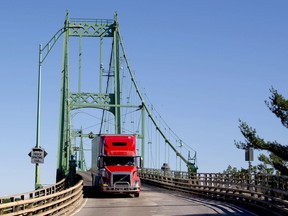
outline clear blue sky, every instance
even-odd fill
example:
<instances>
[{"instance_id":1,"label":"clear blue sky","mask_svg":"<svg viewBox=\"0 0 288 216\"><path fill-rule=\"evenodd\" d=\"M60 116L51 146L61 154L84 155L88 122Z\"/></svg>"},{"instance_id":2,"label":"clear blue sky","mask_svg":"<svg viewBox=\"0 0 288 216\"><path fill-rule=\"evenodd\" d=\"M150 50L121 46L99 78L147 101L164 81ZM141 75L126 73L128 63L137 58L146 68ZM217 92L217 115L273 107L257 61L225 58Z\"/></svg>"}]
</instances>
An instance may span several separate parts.
<instances>
[{"instance_id":1,"label":"clear blue sky","mask_svg":"<svg viewBox=\"0 0 288 216\"><path fill-rule=\"evenodd\" d=\"M94 18L113 18L114 11L118 11L121 31L131 66L136 72L136 79L144 87L151 101L163 118L183 140L197 150L199 172L220 172L227 168L229 164L238 168L247 167L244 157L244 152L237 149L234 145L234 140L243 140L238 127L239 118L256 128L260 136L267 140L277 140L287 145L288 133L277 118L272 115L263 102L269 97L269 89L271 85L288 98L288 2L284 0L271 1L261 0L248 0L238 1L224 0L178 1L174 0L118 1L75 0L57 1L30 1L2 0L0 10L1 36L0 45L1 59L0 112L1 126L0 149L1 155L0 196L34 190L34 166L30 162L28 154L35 145L38 54L38 44L47 42L57 30L63 27L65 12L68 8L71 17ZM59 72L43 68L47 73L43 75L44 85L42 110L43 118L41 144L49 154L41 168L41 184L53 184L55 180L58 135L59 91L60 87ZM62 45L60 41L47 61L47 65L57 64L61 66Z\"/></svg>"}]
</instances>

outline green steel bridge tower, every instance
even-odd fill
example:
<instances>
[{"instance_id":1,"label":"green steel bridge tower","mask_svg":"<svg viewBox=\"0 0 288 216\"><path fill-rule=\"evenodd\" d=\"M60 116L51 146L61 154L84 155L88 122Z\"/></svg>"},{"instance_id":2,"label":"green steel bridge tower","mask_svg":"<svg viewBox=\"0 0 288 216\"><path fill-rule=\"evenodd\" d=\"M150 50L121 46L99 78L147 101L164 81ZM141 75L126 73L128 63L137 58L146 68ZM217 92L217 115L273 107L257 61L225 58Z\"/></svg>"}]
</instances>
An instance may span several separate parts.
<instances>
[{"instance_id":1,"label":"green steel bridge tower","mask_svg":"<svg viewBox=\"0 0 288 216\"><path fill-rule=\"evenodd\" d=\"M49 53L59 38L64 35L62 68L61 75L60 110L57 167L56 180L58 181L66 177L73 176L76 165L75 153L73 147L73 138L77 137L93 139L96 136L92 132L84 134L82 130L77 131L73 130L72 120L76 110L80 110L85 108L102 110L103 114L109 112L113 117L113 133L118 134L122 134L122 109L133 109L141 112L141 128L137 135L141 142L141 155L145 161L145 148L146 138L145 123L148 119L154 126L166 144L187 166L188 172L192 173L197 171L196 158L196 151L194 156L190 157L190 150L187 159L177 149L161 127L157 121L148 105L147 105L141 92L136 82L134 75L129 64L119 29L117 14L116 12L113 19L70 19L67 11L64 27L60 29L44 47L40 45L39 58L38 101L36 146L39 146L40 122L40 106L41 84L41 70L42 64ZM90 39L97 38L99 50L97 76L98 84L92 84L99 90L89 91L83 91L86 83L82 81L82 73L83 67L82 63L83 49L83 38ZM121 102L121 86L120 71L122 67L121 62L125 63L136 95L139 99L139 103L127 103L125 104ZM69 64L74 63L78 61L78 77L73 79L77 81L77 90L71 91L71 77ZM71 61L70 54L70 41L75 38L79 41L78 56ZM112 42L109 60L105 62L104 56L107 55L107 51L104 47L104 40L108 39ZM104 67L104 61L108 66L108 71ZM105 122L102 115L101 127ZM39 167L36 167L36 177L39 171ZM108 89L108 83L113 87ZM83 152L83 143L81 143L81 149ZM81 160L83 163L83 154L81 154Z\"/></svg>"},{"instance_id":2,"label":"green steel bridge tower","mask_svg":"<svg viewBox=\"0 0 288 216\"><path fill-rule=\"evenodd\" d=\"M121 134L120 113L120 89L119 66L119 37L117 15L116 13L113 20L69 19L67 12L67 14L64 26L65 32L63 52L63 64L61 88L60 110L59 133L57 177L57 181L68 175L69 173L72 158L71 157L71 144L72 132L70 115L72 110L86 108L96 108L106 110L114 114L115 118L115 134ZM69 38L72 37L79 37L80 41L85 37L98 37L100 40L100 63L99 90L97 93L93 92L81 92L81 70L79 70L78 88L78 92L71 92L69 88L69 71L68 56ZM102 50L103 39L107 37L113 38L112 56L112 60L111 64L113 69L114 85L114 93L107 93L103 92L103 86L102 79L103 75ZM80 57L81 55L81 43L80 45ZM81 65L81 58L79 58L79 62Z\"/></svg>"}]
</instances>

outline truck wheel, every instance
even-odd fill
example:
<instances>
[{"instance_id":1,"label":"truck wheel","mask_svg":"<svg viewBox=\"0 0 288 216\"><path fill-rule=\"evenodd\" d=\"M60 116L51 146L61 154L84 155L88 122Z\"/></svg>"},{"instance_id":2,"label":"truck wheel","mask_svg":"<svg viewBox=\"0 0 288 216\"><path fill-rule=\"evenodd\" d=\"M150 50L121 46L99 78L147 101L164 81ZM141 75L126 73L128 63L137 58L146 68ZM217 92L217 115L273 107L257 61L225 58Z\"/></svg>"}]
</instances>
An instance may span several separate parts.
<instances>
[{"instance_id":1,"label":"truck wheel","mask_svg":"<svg viewBox=\"0 0 288 216\"><path fill-rule=\"evenodd\" d=\"M140 195L140 193L135 193L134 196L136 198L138 198Z\"/></svg>"},{"instance_id":2,"label":"truck wheel","mask_svg":"<svg viewBox=\"0 0 288 216\"><path fill-rule=\"evenodd\" d=\"M99 176L95 176L95 180L94 187L98 193L99 190L100 192L100 188L99 179L100 181Z\"/></svg>"}]
</instances>

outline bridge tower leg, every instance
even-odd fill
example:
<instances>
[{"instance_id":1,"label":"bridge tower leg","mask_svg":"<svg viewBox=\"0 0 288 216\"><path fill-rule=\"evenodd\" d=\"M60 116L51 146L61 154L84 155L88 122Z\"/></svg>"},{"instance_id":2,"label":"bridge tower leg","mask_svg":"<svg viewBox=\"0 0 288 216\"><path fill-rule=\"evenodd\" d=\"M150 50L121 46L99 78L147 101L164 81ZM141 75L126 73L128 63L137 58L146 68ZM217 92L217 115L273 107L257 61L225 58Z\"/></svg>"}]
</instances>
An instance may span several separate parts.
<instances>
[{"instance_id":1,"label":"bridge tower leg","mask_svg":"<svg viewBox=\"0 0 288 216\"><path fill-rule=\"evenodd\" d=\"M114 111L115 119L115 133L117 134L121 134L121 123L120 104L120 81L119 58L119 40L118 35L119 37L118 30L118 24L117 19L117 15L116 13L114 17L115 23L115 28L113 34L113 46L114 66L114 85L115 97L114 95L115 101L115 113Z\"/></svg>"},{"instance_id":2,"label":"bridge tower leg","mask_svg":"<svg viewBox=\"0 0 288 216\"><path fill-rule=\"evenodd\" d=\"M69 162L71 142L70 137L70 130L69 105L68 100L69 88L68 81L69 83L68 76L68 43L69 31L66 30L65 32L63 48L63 59L61 87L60 100L60 110L59 127L58 140L59 138L58 149L57 174L56 174L57 182L64 178L68 174L67 172L69 169ZM69 24L68 21L68 12L66 15L66 19L64 24L64 28L67 29Z\"/></svg>"},{"instance_id":3,"label":"bridge tower leg","mask_svg":"<svg viewBox=\"0 0 288 216\"><path fill-rule=\"evenodd\" d=\"M73 152L71 144L72 139L71 112L73 110L85 108L96 108L108 111L114 114L115 130L116 135L121 133L120 93L119 56L119 37L117 15L116 13L113 20L102 20L69 19L69 16L67 12L64 27L65 32L63 48L62 78L61 82L60 105L59 132L57 168L56 178L57 182L66 177L71 176L70 171L72 166L71 163L75 163ZM79 56L78 92L71 92L69 84L69 52L69 37L79 37L81 45L83 37L98 37L100 40L100 61L99 92L81 92L81 67L82 61ZM102 78L103 74L102 51L102 40L106 37L111 37L113 44L111 52L112 53L111 58L111 70L113 70L109 76L114 76L114 92L102 92ZM81 52L82 48L80 46L79 51ZM89 97L89 101L85 99Z\"/></svg>"}]
</instances>

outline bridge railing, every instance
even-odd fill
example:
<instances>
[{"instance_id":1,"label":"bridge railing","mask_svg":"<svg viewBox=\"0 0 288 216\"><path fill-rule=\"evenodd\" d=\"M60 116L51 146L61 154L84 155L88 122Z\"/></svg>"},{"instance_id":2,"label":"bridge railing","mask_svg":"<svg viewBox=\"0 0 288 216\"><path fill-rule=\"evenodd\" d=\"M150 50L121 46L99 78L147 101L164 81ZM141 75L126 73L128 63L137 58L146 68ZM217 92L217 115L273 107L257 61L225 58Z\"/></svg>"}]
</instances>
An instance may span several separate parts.
<instances>
[{"instance_id":1,"label":"bridge railing","mask_svg":"<svg viewBox=\"0 0 288 216\"><path fill-rule=\"evenodd\" d=\"M73 211L74 209L78 207L83 200L83 180L80 180L75 186L65 189L65 179L56 184L46 188L22 194L6 197L1 197L0 210L0 215L35 215L51 215L56 213L61 214Z\"/></svg>"},{"instance_id":2,"label":"bridge railing","mask_svg":"<svg viewBox=\"0 0 288 216\"><path fill-rule=\"evenodd\" d=\"M207 197L212 198L221 199L234 202L243 203L270 210L280 212L280 214L288 215L288 176L251 175L243 175L245 174L234 175L211 173L200 173L188 175L188 172L166 171L151 169L143 169L140 174L142 181L172 190L175 190L183 192Z\"/></svg>"},{"instance_id":3,"label":"bridge railing","mask_svg":"<svg viewBox=\"0 0 288 216\"><path fill-rule=\"evenodd\" d=\"M35 191L27 192L15 195L0 197L0 204L5 203L12 202L16 201L29 199L36 198L59 192L65 189L65 179L64 179L59 182L53 185L36 190Z\"/></svg>"}]
</instances>

